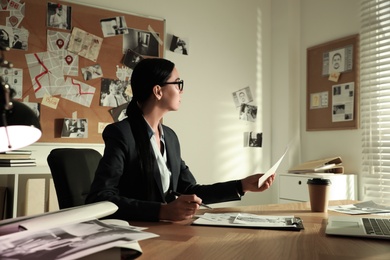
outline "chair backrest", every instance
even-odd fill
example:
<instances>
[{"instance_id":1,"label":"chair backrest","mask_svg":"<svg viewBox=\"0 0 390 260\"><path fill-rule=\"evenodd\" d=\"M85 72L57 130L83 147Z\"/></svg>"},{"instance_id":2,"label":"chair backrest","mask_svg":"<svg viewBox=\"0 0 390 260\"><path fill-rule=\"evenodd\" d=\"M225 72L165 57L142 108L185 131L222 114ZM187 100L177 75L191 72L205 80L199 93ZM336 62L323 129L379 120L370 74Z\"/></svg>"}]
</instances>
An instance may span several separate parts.
<instances>
[{"instance_id":1,"label":"chair backrest","mask_svg":"<svg viewBox=\"0 0 390 260\"><path fill-rule=\"evenodd\" d=\"M90 189L90 186L94 178L95 172L99 162L102 156L99 152L93 149L85 148L58 148L52 150L48 156L47 161L50 168L56 191L60 209L78 206L85 204L85 199Z\"/></svg>"}]
</instances>

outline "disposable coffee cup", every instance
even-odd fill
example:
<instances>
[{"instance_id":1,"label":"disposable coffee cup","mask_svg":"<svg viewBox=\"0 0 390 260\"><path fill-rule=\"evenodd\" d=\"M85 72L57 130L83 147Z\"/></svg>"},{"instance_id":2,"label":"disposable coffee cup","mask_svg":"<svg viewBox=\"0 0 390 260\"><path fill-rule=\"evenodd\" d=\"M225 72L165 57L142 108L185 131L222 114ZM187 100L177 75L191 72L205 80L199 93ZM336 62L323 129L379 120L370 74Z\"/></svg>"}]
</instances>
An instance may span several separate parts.
<instances>
[{"instance_id":1,"label":"disposable coffee cup","mask_svg":"<svg viewBox=\"0 0 390 260\"><path fill-rule=\"evenodd\" d=\"M309 191L310 203L312 212L326 212L328 207L329 196L330 190L331 181L328 179L316 178L312 178L314 179L309 179L307 182Z\"/></svg>"}]
</instances>

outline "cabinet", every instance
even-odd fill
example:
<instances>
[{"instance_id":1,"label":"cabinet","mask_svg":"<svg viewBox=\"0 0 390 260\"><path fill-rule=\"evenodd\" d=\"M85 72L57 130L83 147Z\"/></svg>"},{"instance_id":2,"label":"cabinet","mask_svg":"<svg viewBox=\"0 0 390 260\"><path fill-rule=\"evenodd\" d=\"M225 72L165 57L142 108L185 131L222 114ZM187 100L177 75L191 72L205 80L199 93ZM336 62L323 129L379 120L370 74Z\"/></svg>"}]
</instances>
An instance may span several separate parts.
<instances>
[{"instance_id":1,"label":"cabinet","mask_svg":"<svg viewBox=\"0 0 390 260\"><path fill-rule=\"evenodd\" d=\"M0 186L4 186L8 188L7 201L7 218L12 217L12 218L23 215L23 209L25 206L25 197L26 179L35 178L46 179L47 181L51 178L51 174L49 166L43 165L45 166L25 167L0 167Z\"/></svg>"},{"instance_id":2,"label":"cabinet","mask_svg":"<svg viewBox=\"0 0 390 260\"><path fill-rule=\"evenodd\" d=\"M286 173L284 174L279 174L279 203L300 202L304 202L309 201L309 194L308 187L307 183L308 179L317 178L321 178L330 179L332 183L330 189L330 200L342 200L346 199L357 200L357 175L351 174L325 174L320 173L306 174L294 174Z\"/></svg>"}]
</instances>

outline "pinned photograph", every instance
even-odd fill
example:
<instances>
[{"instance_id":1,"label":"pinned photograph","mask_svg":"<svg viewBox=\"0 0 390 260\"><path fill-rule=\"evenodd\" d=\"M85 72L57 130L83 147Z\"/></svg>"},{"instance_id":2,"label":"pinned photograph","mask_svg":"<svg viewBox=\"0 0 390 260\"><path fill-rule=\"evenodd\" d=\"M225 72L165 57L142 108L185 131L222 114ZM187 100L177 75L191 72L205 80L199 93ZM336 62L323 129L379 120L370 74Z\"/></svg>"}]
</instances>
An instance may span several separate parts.
<instances>
[{"instance_id":1,"label":"pinned photograph","mask_svg":"<svg viewBox=\"0 0 390 260\"><path fill-rule=\"evenodd\" d=\"M28 39L29 33L26 29L22 28L13 28L13 32L12 47L13 49L22 50L27 50L28 48Z\"/></svg>"},{"instance_id":2,"label":"pinned photograph","mask_svg":"<svg viewBox=\"0 0 390 260\"><path fill-rule=\"evenodd\" d=\"M236 108L241 106L241 104L245 104L253 101L253 99L251 91L249 86L232 93Z\"/></svg>"},{"instance_id":3,"label":"pinned photograph","mask_svg":"<svg viewBox=\"0 0 390 260\"><path fill-rule=\"evenodd\" d=\"M123 53L125 54L129 48L130 49L137 53L141 55L146 56L159 57L159 45L158 41L155 37L151 32L138 30L134 29L129 29L127 34L123 35ZM158 38L160 36L157 34Z\"/></svg>"},{"instance_id":4,"label":"pinned photograph","mask_svg":"<svg viewBox=\"0 0 390 260\"><path fill-rule=\"evenodd\" d=\"M348 45L348 46L327 52L323 54L322 74L323 76L350 71L353 69L353 47L352 45Z\"/></svg>"},{"instance_id":5,"label":"pinned photograph","mask_svg":"<svg viewBox=\"0 0 390 260\"><path fill-rule=\"evenodd\" d=\"M57 28L62 29L70 30L71 28L71 7L66 5L62 5L57 3L53 3L49 2L48 4L47 13L47 27Z\"/></svg>"},{"instance_id":6,"label":"pinned photograph","mask_svg":"<svg viewBox=\"0 0 390 260\"><path fill-rule=\"evenodd\" d=\"M114 108L110 109L110 111L109 111L115 123L116 122L121 121L126 118L127 118L126 110L127 110L128 103L126 103Z\"/></svg>"},{"instance_id":7,"label":"pinned photograph","mask_svg":"<svg viewBox=\"0 0 390 260\"><path fill-rule=\"evenodd\" d=\"M81 69L83 76L84 80L89 80L101 77L103 77L103 73L100 65L99 64L95 64L90 66L82 68Z\"/></svg>"},{"instance_id":8,"label":"pinned photograph","mask_svg":"<svg viewBox=\"0 0 390 260\"><path fill-rule=\"evenodd\" d=\"M170 44L170 49L172 52L179 53L184 55L188 55L188 40L183 38L180 38L174 35L172 37L171 46Z\"/></svg>"},{"instance_id":9,"label":"pinned photograph","mask_svg":"<svg viewBox=\"0 0 390 260\"><path fill-rule=\"evenodd\" d=\"M262 147L262 133L250 132L244 132L244 147Z\"/></svg>"},{"instance_id":10,"label":"pinned photograph","mask_svg":"<svg viewBox=\"0 0 390 260\"><path fill-rule=\"evenodd\" d=\"M68 118L64 118L64 120L61 135L62 138L88 138L88 119L83 118L83 119Z\"/></svg>"},{"instance_id":11,"label":"pinned photograph","mask_svg":"<svg viewBox=\"0 0 390 260\"><path fill-rule=\"evenodd\" d=\"M12 44L14 35L13 36L13 31L12 27L0 26L0 45L3 47L7 47L12 48Z\"/></svg>"},{"instance_id":12,"label":"pinned photograph","mask_svg":"<svg viewBox=\"0 0 390 260\"><path fill-rule=\"evenodd\" d=\"M130 99L126 93L127 83L128 82L117 80L110 79L106 78L103 78L101 82L100 106L111 107L118 107L123 104L127 103L131 100Z\"/></svg>"},{"instance_id":13,"label":"pinned photograph","mask_svg":"<svg viewBox=\"0 0 390 260\"><path fill-rule=\"evenodd\" d=\"M116 16L118 17L109 18L100 20L100 22L104 38L105 37L110 37L118 35L127 34L128 30L125 18L124 16Z\"/></svg>"},{"instance_id":14,"label":"pinned photograph","mask_svg":"<svg viewBox=\"0 0 390 260\"><path fill-rule=\"evenodd\" d=\"M257 116L257 106L250 105L246 104L241 104L240 110L239 119L242 120L253 122L254 122Z\"/></svg>"},{"instance_id":15,"label":"pinned photograph","mask_svg":"<svg viewBox=\"0 0 390 260\"><path fill-rule=\"evenodd\" d=\"M132 69L134 69L135 65L144 58L139 54L130 49L128 49L125 54L124 56L123 63L126 66Z\"/></svg>"}]
</instances>

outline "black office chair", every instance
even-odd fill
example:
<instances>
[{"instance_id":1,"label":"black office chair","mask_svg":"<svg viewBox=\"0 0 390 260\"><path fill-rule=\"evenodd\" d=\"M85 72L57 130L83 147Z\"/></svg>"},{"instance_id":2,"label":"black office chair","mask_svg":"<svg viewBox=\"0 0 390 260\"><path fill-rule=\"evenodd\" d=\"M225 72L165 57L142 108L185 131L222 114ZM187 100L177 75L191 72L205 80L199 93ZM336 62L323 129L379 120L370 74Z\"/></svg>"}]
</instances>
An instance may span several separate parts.
<instances>
[{"instance_id":1,"label":"black office chair","mask_svg":"<svg viewBox=\"0 0 390 260\"><path fill-rule=\"evenodd\" d=\"M50 168L56 191L60 210L61 209L83 205L85 204L85 199L90 189L90 186L93 180L97 166L102 156L99 152L93 149L85 148L58 148L52 150L48 156L47 161Z\"/></svg>"}]
</instances>

